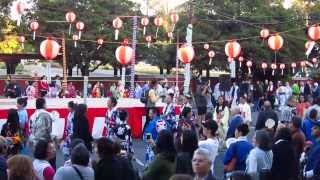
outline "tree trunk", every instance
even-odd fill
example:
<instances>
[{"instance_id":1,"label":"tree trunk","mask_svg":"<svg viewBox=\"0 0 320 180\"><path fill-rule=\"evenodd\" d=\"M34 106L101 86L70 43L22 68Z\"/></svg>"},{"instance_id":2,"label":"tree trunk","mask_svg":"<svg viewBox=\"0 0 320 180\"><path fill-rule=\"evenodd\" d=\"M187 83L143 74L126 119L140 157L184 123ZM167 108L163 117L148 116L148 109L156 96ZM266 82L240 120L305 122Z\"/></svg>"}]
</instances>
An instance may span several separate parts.
<instances>
[{"instance_id":1,"label":"tree trunk","mask_svg":"<svg viewBox=\"0 0 320 180\"><path fill-rule=\"evenodd\" d=\"M163 75L164 68L162 66L158 67L160 68L160 75Z\"/></svg>"},{"instance_id":2,"label":"tree trunk","mask_svg":"<svg viewBox=\"0 0 320 180\"><path fill-rule=\"evenodd\" d=\"M167 70L166 74L169 75L171 72L171 67L167 67L166 70Z\"/></svg>"},{"instance_id":3,"label":"tree trunk","mask_svg":"<svg viewBox=\"0 0 320 180\"><path fill-rule=\"evenodd\" d=\"M68 70L67 70L68 72L68 76L71 77L72 77L73 72L72 71L73 67L72 66L68 66ZM78 68L77 69L78 71Z\"/></svg>"},{"instance_id":4,"label":"tree trunk","mask_svg":"<svg viewBox=\"0 0 320 180\"><path fill-rule=\"evenodd\" d=\"M122 76L122 72L123 74L122 69L122 68L120 68L120 76Z\"/></svg>"},{"instance_id":5,"label":"tree trunk","mask_svg":"<svg viewBox=\"0 0 320 180\"><path fill-rule=\"evenodd\" d=\"M209 78L210 74L210 69L208 68L206 68L206 77Z\"/></svg>"}]
</instances>

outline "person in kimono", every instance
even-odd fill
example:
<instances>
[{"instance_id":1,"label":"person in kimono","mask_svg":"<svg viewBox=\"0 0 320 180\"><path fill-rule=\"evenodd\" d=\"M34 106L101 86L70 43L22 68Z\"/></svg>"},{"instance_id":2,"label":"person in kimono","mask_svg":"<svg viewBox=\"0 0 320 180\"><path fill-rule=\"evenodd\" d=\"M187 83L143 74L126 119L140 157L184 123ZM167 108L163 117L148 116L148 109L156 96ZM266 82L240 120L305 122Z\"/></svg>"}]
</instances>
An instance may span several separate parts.
<instances>
[{"instance_id":1,"label":"person in kimono","mask_svg":"<svg viewBox=\"0 0 320 180\"><path fill-rule=\"evenodd\" d=\"M251 124L252 120L251 113L251 108L249 104L247 102L247 98L245 95L240 97L240 102L239 106L242 118L243 118L244 122L244 123L249 124Z\"/></svg>"},{"instance_id":2,"label":"person in kimono","mask_svg":"<svg viewBox=\"0 0 320 180\"><path fill-rule=\"evenodd\" d=\"M116 98L112 97L110 97L109 99L108 97L107 104L108 110L106 114L106 123L107 131L108 135L106 135L110 138L112 138L114 135L115 128L118 122L118 112L116 106L117 106L117 102Z\"/></svg>"},{"instance_id":3,"label":"person in kimono","mask_svg":"<svg viewBox=\"0 0 320 180\"><path fill-rule=\"evenodd\" d=\"M72 101L68 102L68 108L69 112L67 117L67 121L66 128L64 133L65 139L63 145L62 150L64 157L65 161L69 160L70 158L70 150L71 142L73 131L74 114L76 109L77 104Z\"/></svg>"},{"instance_id":4,"label":"person in kimono","mask_svg":"<svg viewBox=\"0 0 320 180\"><path fill-rule=\"evenodd\" d=\"M173 101L173 94L168 94L167 96L166 94L165 102L166 102L164 107L163 110L163 115L161 117L162 119L166 121L166 122L169 127L167 127L171 130L174 130L175 126L176 126L175 123L176 116L175 109Z\"/></svg>"},{"instance_id":5,"label":"person in kimono","mask_svg":"<svg viewBox=\"0 0 320 180\"><path fill-rule=\"evenodd\" d=\"M239 88L237 84L235 83L237 82L233 82L233 84L231 88L230 89L229 93L231 108L237 106L238 102L238 94Z\"/></svg>"},{"instance_id":6,"label":"person in kimono","mask_svg":"<svg viewBox=\"0 0 320 180\"><path fill-rule=\"evenodd\" d=\"M214 110L213 114L213 118L217 123L219 127L218 130L219 135L219 139L224 140L225 138L228 127L229 114L229 109L227 105L227 103L224 98L224 96L220 96L218 99L218 102Z\"/></svg>"}]
</instances>

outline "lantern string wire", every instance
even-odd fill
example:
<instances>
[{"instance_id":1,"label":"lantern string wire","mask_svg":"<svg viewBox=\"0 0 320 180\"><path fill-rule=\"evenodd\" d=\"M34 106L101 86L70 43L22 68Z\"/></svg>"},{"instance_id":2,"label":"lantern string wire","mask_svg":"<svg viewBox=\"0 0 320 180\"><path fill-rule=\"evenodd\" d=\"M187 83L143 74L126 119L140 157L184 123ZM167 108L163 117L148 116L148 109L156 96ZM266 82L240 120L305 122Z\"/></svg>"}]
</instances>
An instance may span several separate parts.
<instances>
[{"instance_id":1,"label":"lantern string wire","mask_svg":"<svg viewBox=\"0 0 320 180\"><path fill-rule=\"evenodd\" d=\"M202 44L221 43L225 43L231 41L229 40L240 41L244 41L254 39L258 39L261 37L259 36L252 36L248 37L240 38L224 39L222 40L204 41L195 41L191 43L195 45L198 44ZM48 35L48 33L44 34L39 34L39 33L35 35L38 38L42 38L46 39L46 38L50 37L54 39L61 40L64 38L62 37L57 37ZM180 44L178 45L184 44L184 42L174 43L176 42L171 42L171 44L168 40L168 42L154 42L151 44L160 45L175 45ZM276 33L279 34L286 34L290 32L299 31L304 29L304 27L298 27L300 28L296 28L284 31L278 32ZM32 34L20 33L17 35L13 33L3 33L6 35L15 36L19 37L18 36L32 37L33 36ZM97 40L83 39L79 39L81 40L77 40L77 42L90 42L97 43ZM104 43L105 44L121 44L124 42L109 41L105 40ZM147 45L149 43L147 42L138 42L137 44L143 45ZM65 38L65 40L70 41L74 41L73 39L69 38Z\"/></svg>"}]
</instances>

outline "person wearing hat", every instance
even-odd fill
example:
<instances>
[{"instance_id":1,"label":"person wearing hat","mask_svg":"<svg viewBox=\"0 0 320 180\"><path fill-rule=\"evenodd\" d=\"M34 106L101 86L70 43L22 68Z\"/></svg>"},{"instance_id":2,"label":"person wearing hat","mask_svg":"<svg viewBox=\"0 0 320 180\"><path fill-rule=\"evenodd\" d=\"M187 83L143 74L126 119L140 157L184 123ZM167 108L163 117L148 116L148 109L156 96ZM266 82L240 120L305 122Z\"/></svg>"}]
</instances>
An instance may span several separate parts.
<instances>
[{"instance_id":1,"label":"person wearing hat","mask_svg":"<svg viewBox=\"0 0 320 180\"><path fill-rule=\"evenodd\" d=\"M304 173L304 176L308 178L312 177L315 179L319 179L320 177L320 122L318 121L316 122L315 122L313 127L312 128L312 134L316 139L316 141L312 146L307 156L308 156L307 160L306 169Z\"/></svg>"}]
</instances>

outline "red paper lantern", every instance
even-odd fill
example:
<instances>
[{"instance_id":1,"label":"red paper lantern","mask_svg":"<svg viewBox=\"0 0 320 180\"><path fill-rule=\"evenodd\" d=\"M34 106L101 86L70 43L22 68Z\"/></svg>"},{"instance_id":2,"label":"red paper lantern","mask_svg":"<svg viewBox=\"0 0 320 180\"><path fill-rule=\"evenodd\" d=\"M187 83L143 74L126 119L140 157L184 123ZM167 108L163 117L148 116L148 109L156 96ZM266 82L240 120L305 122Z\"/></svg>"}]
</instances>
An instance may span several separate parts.
<instances>
[{"instance_id":1,"label":"red paper lantern","mask_svg":"<svg viewBox=\"0 0 320 180\"><path fill-rule=\"evenodd\" d=\"M57 57L60 50L60 45L55 41L49 38L49 39L42 41L40 45L40 52L43 57L47 60L52 60L56 58Z\"/></svg>"},{"instance_id":2,"label":"red paper lantern","mask_svg":"<svg viewBox=\"0 0 320 180\"><path fill-rule=\"evenodd\" d=\"M147 34L146 33L146 25L147 27L149 23L149 19L146 17L145 17L141 19L141 23L143 27L144 25L143 31L143 35Z\"/></svg>"},{"instance_id":3,"label":"red paper lantern","mask_svg":"<svg viewBox=\"0 0 320 180\"><path fill-rule=\"evenodd\" d=\"M263 62L261 65L261 66L263 70L265 76L265 70L266 70L268 66L267 63Z\"/></svg>"},{"instance_id":4,"label":"red paper lantern","mask_svg":"<svg viewBox=\"0 0 320 180\"><path fill-rule=\"evenodd\" d=\"M75 34L75 35L72 36L74 43L74 47L77 47L77 41L79 40L79 36Z\"/></svg>"},{"instance_id":5,"label":"red paper lantern","mask_svg":"<svg viewBox=\"0 0 320 180\"><path fill-rule=\"evenodd\" d=\"M18 41L20 42L22 50L23 49L24 49L25 36L19 36Z\"/></svg>"},{"instance_id":6,"label":"red paper lantern","mask_svg":"<svg viewBox=\"0 0 320 180\"><path fill-rule=\"evenodd\" d=\"M241 51L241 47L239 43L235 41L232 41L228 42L225 46L225 52L228 57L233 59L239 56L239 55Z\"/></svg>"},{"instance_id":7,"label":"red paper lantern","mask_svg":"<svg viewBox=\"0 0 320 180\"><path fill-rule=\"evenodd\" d=\"M268 42L269 48L273 50L274 51L279 51L282 47L284 43L284 42L283 38L279 35L273 35L269 37Z\"/></svg>"},{"instance_id":8,"label":"red paper lantern","mask_svg":"<svg viewBox=\"0 0 320 180\"><path fill-rule=\"evenodd\" d=\"M163 18L158 16L158 18L157 16L154 20L154 23L157 27L162 26L163 22Z\"/></svg>"},{"instance_id":9,"label":"red paper lantern","mask_svg":"<svg viewBox=\"0 0 320 180\"><path fill-rule=\"evenodd\" d=\"M65 16L66 20L69 24L73 23L76 19L76 14L74 12L70 11L68 12L67 12Z\"/></svg>"},{"instance_id":10,"label":"red paper lantern","mask_svg":"<svg viewBox=\"0 0 320 180\"><path fill-rule=\"evenodd\" d=\"M310 26L308 30L308 35L310 39L314 41L318 41L320 38L320 26L317 24Z\"/></svg>"},{"instance_id":11,"label":"red paper lantern","mask_svg":"<svg viewBox=\"0 0 320 180\"><path fill-rule=\"evenodd\" d=\"M175 24L179 21L179 15L176 13L172 13L170 17L172 23Z\"/></svg>"},{"instance_id":12,"label":"red paper lantern","mask_svg":"<svg viewBox=\"0 0 320 180\"><path fill-rule=\"evenodd\" d=\"M263 39L267 39L269 37L270 33L268 29L264 28L260 31L260 37Z\"/></svg>"},{"instance_id":13,"label":"red paper lantern","mask_svg":"<svg viewBox=\"0 0 320 180\"><path fill-rule=\"evenodd\" d=\"M266 69L268 67L267 63L262 63L261 65L262 69Z\"/></svg>"},{"instance_id":14,"label":"red paper lantern","mask_svg":"<svg viewBox=\"0 0 320 180\"><path fill-rule=\"evenodd\" d=\"M295 69L297 66L297 64L295 63L291 63L292 72L295 73Z\"/></svg>"},{"instance_id":15,"label":"red paper lantern","mask_svg":"<svg viewBox=\"0 0 320 180\"><path fill-rule=\"evenodd\" d=\"M98 38L97 40L97 44L101 46L102 44L103 46L104 40L103 38L102 38Z\"/></svg>"},{"instance_id":16,"label":"red paper lantern","mask_svg":"<svg viewBox=\"0 0 320 180\"><path fill-rule=\"evenodd\" d=\"M311 46L315 44L315 42L313 41L308 40L305 44L305 49L309 49Z\"/></svg>"},{"instance_id":17,"label":"red paper lantern","mask_svg":"<svg viewBox=\"0 0 320 180\"><path fill-rule=\"evenodd\" d=\"M195 55L195 52L193 47L189 45L184 45L178 49L178 57L182 62L186 64L190 63L193 59Z\"/></svg>"},{"instance_id":18,"label":"red paper lantern","mask_svg":"<svg viewBox=\"0 0 320 180\"><path fill-rule=\"evenodd\" d=\"M147 38L145 38L148 44L148 48L149 48L152 40L152 38L149 34L148 36L145 37Z\"/></svg>"},{"instance_id":19,"label":"red paper lantern","mask_svg":"<svg viewBox=\"0 0 320 180\"><path fill-rule=\"evenodd\" d=\"M318 60L316 59L318 58L312 58L312 62L315 64L316 64Z\"/></svg>"},{"instance_id":20,"label":"red paper lantern","mask_svg":"<svg viewBox=\"0 0 320 180\"><path fill-rule=\"evenodd\" d=\"M20 43L24 43L25 41L25 36L19 36L18 40Z\"/></svg>"},{"instance_id":21,"label":"red paper lantern","mask_svg":"<svg viewBox=\"0 0 320 180\"><path fill-rule=\"evenodd\" d=\"M206 43L205 45L204 43L204 49L207 50L210 48L210 45Z\"/></svg>"},{"instance_id":22,"label":"red paper lantern","mask_svg":"<svg viewBox=\"0 0 320 180\"><path fill-rule=\"evenodd\" d=\"M33 32L33 40L35 40L36 31L37 31L39 27L39 23L37 21L33 21L32 23L31 21L30 28Z\"/></svg>"},{"instance_id":23,"label":"red paper lantern","mask_svg":"<svg viewBox=\"0 0 320 180\"><path fill-rule=\"evenodd\" d=\"M113 22L113 26L115 29L115 40L118 40L119 33L119 29L122 27L123 23L123 21L118 17L114 19Z\"/></svg>"},{"instance_id":24,"label":"red paper lantern","mask_svg":"<svg viewBox=\"0 0 320 180\"><path fill-rule=\"evenodd\" d=\"M16 3L16 7L15 8L18 15L17 24L17 26L20 26L21 21L21 17L25 9L25 4L24 3L19 1L20 2Z\"/></svg>"},{"instance_id":25,"label":"red paper lantern","mask_svg":"<svg viewBox=\"0 0 320 180\"><path fill-rule=\"evenodd\" d=\"M25 4L24 3L19 1L16 5L16 10L19 15L20 15L24 12L25 8Z\"/></svg>"},{"instance_id":26,"label":"red paper lantern","mask_svg":"<svg viewBox=\"0 0 320 180\"><path fill-rule=\"evenodd\" d=\"M79 33L78 37L79 35L79 39L81 39L81 34L84 29L85 26L83 22L80 21L76 23L76 27Z\"/></svg>"},{"instance_id":27,"label":"red paper lantern","mask_svg":"<svg viewBox=\"0 0 320 180\"><path fill-rule=\"evenodd\" d=\"M215 56L215 52L212 50L208 52L208 55L210 59L209 61L209 65L211 65L213 57Z\"/></svg>"},{"instance_id":28,"label":"red paper lantern","mask_svg":"<svg viewBox=\"0 0 320 180\"><path fill-rule=\"evenodd\" d=\"M131 60L133 56L133 49L131 47L127 46L121 46L116 49L116 53L115 54L118 62L122 65L127 65Z\"/></svg>"}]
</instances>

